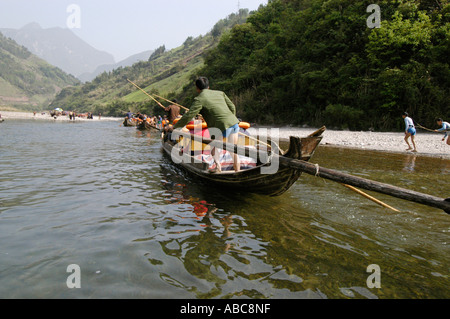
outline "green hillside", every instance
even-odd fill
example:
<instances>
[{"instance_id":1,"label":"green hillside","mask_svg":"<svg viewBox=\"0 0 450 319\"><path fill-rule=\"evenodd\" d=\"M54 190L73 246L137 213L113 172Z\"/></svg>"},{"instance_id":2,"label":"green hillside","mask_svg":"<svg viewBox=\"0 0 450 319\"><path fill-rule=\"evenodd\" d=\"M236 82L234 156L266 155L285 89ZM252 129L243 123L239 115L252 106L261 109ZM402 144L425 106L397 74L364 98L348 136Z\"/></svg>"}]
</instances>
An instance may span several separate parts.
<instances>
[{"instance_id":1,"label":"green hillside","mask_svg":"<svg viewBox=\"0 0 450 319\"><path fill-rule=\"evenodd\" d=\"M418 123L434 127L434 117L450 118L450 5L448 0L325 0L273 0L247 19L247 23L234 27L232 32L223 36L218 46L207 54L205 67L199 72L210 78L213 87L227 92L237 104L240 115L248 120L264 123L326 125L330 127L348 128L356 130L373 128L377 130L401 129L403 125L399 114L407 110ZM381 28L368 28L367 20L372 13L367 13L367 7L374 3L379 4L381 15Z\"/></svg>"},{"instance_id":2,"label":"green hillside","mask_svg":"<svg viewBox=\"0 0 450 319\"><path fill-rule=\"evenodd\" d=\"M202 36L196 38L188 37L181 46L168 51L162 46L154 51L149 60L136 63L132 67L119 68L110 72L106 72L96 77L93 81L74 87L66 88L56 97L51 106L69 110L99 112L105 115L120 116L130 109L134 111L140 111L151 115L161 109L143 93L137 89L126 80L129 79L150 93L154 93L168 98L179 97L183 92L183 87L188 83L192 82L192 78L198 75L198 70L204 66L204 53L216 46L221 35L233 26L244 22L249 15L248 10L243 9L239 14L232 14L217 23L211 31Z\"/></svg>"},{"instance_id":3,"label":"green hillside","mask_svg":"<svg viewBox=\"0 0 450 319\"><path fill-rule=\"evenodd\" d=\"M180 47L165 53L164 46L155 51L149 61L101 75L92 82L80 87L64 90L52 105L100 111L106 114L120 115L128 109L150 113L162 111L143 94L126 81L127 77L147 90L170 98L175 97L188 108L196 94L192 84L196 76L203 75L210 79L211 88L225 91L237 105L238 115L246 120L263 124L325 125L329 127L357 130L383 130L402 129L401 113L407 110L418 123L432 128L435 117L450 118L450 63L450 0L377 0L381 13L380 28L369 28L367 21L371 13L366 10L375 1L369 0L269 0L268 4L250 15L235 15L218 22L210 33L195 39L190 38Z\"/></svg>"},{"instance_id":4,"label":"green hillside","mask_svg":"<svg viewBox=\"0 0 450 319\"><path fill-rule=\"evenodd\" d=\"M54 98L56 94L60 92L62 88L79 83L77 79L72 76L67 74L30 53L27 49L10 39L5 37L0 32L0 109L7 109L30 110L41 110L47 108L49 104Z\"/></svg>"}]
</instances>

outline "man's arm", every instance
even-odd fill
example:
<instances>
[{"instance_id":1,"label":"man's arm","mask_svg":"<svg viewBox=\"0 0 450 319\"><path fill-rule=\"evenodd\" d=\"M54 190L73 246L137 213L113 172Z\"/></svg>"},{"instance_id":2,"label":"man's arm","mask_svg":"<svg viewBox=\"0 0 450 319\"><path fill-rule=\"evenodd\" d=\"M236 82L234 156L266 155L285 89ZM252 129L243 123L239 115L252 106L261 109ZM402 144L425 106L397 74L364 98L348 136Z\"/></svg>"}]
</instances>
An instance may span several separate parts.
<instances>
[{"instance_id":1,"label":"man's arm","mask_svg":"<svg viewBox=\"0 0 450 319\"><path fill-rule=\"evenodd\" d=\"M183 127L190 121L198 114L199 114L203 106L202 105L200 101L196 98L195 98L193 103L191 107L174 126L174 129L181 128Z\"/></svg>"},{"instance_id":2,"label":"man's arm","mask_svg":"<svg viewBox=\"0 0 450 319\"><path fill-rule=\"evenodd\" d=\"M235 115L236 115L236 108L232 101L231 101L225 93L222 94L224 94L224 98L228 107L229 107L230 111Z\"/></svg>"}]
</instances>

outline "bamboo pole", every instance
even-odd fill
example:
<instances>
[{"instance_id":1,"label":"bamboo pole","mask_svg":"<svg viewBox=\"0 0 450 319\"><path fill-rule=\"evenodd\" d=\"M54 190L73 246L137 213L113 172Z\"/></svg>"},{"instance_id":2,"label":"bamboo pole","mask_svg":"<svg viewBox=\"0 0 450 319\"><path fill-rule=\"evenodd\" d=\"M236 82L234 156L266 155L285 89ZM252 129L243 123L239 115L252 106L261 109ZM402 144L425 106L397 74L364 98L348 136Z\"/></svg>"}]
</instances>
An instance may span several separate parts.
<instances>
[{"instance_id":1,"label":"bamboo pole","mask_svg":"<svg viewBox=\"0 0 450 319\"><path fill-rule=\"evenodd\" d=\"M165 109L165 107L158 101L152 96L145 91L137 85L128 79L127 80L127 81L134 85L134 86L140 90L145 94L148 96L154 101L161 107Z\"/></svg>"},{"instance_id":2,"label":"bamboo pole","mask_svg":"<svg viewBox=\"0 0 450 319\"><path fill-rule=\"evenodd\" d=\"M435 130L427 129L429 128L424 127L418 123L416 123L416 125L417 127L425 130L431 132L435 132Z\"/></svg>"},{"instance_id":3,"label":"bamboo pole","mask_svg":"<svg viewBox=\"0 0 450 319\"><path fill-rule=\"evenodd\" d=\"M156 102L157 102L161 107L166 108L163 106L152 96L137 85L128 79L127 80L137 88L143 92L148 96L154 100ZM177 103L173 102L158 95L154 94L153 95L155 96L169 102L182 108L187 111L189 111L189 109ZM248 136L246 135L240 132L239 131L239 135L255 140L257 140L250 136ZM272 147L266 143L262 142L259 142L267 146Z\"/></svg>"},{"instance_id":4,"label":"bamboo pole","mask_svg":"<svg viewBox=\"0 0 450 319\"><path fill-rule=\"evenodd\" d=\"M157 101L154 97L145 91L137 85L128 79L127 80L127 81L134 85L134 86L140 90L161 106L164 108L165 108L161 103ZM152 94L155 96L168 102L178 106L181 108L186 109L184 110L189 110L189 109L179 104L162 97L158 96L160 95Z\"/></svg>"},{"instance_id":5,"label":"bamboo pole","mask_svg":"<svg viewBox=\"0 0 450 319\"><path fill-rule=\"evenodd\" d=\"M378 204L395 212L400 212L400 211L385 203L381 201L354 187L350 185L345 184L341 184L345 187L355 192L372 201Z\"/></svg>"},{"instance_id":6,"label":"bamboo pole","mask_svg":"<svg viewBox=\"0 0 450 319\"><path fill-rule=\"evenodd\" d=\"M178 107L182 108L187 111L189 110L188 108L183 106L179 104L169 100L165 98L153 93L153 95L168 102L174 104L172 105L180 106Z\"/></svg>"},{"instance_id":7,"label":"bamboo pole","mask_svg":"<svg viewBox=\"0 0 450 319\"><path fill-rule=\"evenodd\" d=\"M308 174L352 186L406 200L441 209L450 215L450 198L445 199L438 197L418 192L371 180L344 173L339 171L321 167L318 165L301 160L289 158L276 154L272 154L273 159L277 158L281 166L297 169ZM253 158L258 157L249 148L233 144L223 142L219 140L204 139L200 136L185 133L178 131L174 131L175 134L193 139L215 147L221 148Z\"/></svg>"}]
</instances>

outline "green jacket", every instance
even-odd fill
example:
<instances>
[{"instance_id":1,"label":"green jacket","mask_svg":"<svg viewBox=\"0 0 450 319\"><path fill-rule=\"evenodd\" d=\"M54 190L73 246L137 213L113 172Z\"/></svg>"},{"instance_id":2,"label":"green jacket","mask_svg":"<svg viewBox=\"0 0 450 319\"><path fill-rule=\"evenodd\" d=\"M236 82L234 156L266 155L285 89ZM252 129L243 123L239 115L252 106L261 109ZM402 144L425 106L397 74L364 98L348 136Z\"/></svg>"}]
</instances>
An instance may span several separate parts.
<instances>
[{"instance_id":1,"label":"green jacket","mask_svg":"<svg viewBox=\"0 0 450 319\"><path fill-rule=\"evenodd\" d=\"M239 121L236 116L236 107L224 92L207 89L205 89L194 99L194 103L186 114L178 121L174 127L174 129L183 127L194 118L197 114L201 114L210 128L218 128L223 132L227 129L239 123Z\"/></svg>"}]
</instances>

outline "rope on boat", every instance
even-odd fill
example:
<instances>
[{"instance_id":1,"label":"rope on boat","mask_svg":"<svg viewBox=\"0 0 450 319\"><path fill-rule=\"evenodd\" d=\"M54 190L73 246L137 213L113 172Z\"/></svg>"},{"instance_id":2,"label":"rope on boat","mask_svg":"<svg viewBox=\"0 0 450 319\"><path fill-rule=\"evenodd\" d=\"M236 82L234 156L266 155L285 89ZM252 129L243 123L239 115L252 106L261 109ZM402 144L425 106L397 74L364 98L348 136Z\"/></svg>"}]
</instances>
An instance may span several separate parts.
<instances>
[{"instance_id":1,"label":"rope on boat","mask_svg":"<svg viewBox=\"0 0 450 319\"><path fill-rule=\"evenodd\" d=\"M316 169L315 177L318 177L320 168L319 164L316 164L314 165Z\"/></svg>"}]
</instances>

